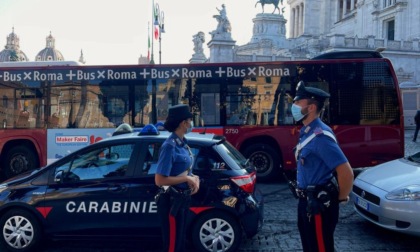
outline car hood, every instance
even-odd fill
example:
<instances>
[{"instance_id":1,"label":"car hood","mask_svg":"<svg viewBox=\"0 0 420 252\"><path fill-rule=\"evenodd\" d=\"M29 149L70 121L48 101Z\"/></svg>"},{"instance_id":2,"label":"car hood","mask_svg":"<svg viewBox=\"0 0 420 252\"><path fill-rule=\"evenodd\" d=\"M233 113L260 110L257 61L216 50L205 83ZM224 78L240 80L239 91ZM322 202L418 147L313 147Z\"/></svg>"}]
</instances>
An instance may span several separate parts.
<instances>
[{"instance_id":1,"label":"car hood","mask_svg":"<svg viewBox=\"0 0 420 252\"><path fill-rule=\"evenodd\" d=\"M37 169L28 171L25 172L20 174L6 180L2 182L1 181L1 185L10 185L18 183L22 181L24 181L28 178L36 174L40 171L40 169Z\"/></svg>"},{"instance_id":2,"label":"car hood","mask_svg":"<svg viewBox=\"0 0 420 252\"><path fill-rule=\"evenodd\" d=\"M389 192L404 186L419 184L420 178L420 164L416 162L412 162L404 158L399 159L384 163L371 168L367 168L365 171L358 175L356 179L361 180L365 182L381 189Z\"/></svg>"}]
</instances>

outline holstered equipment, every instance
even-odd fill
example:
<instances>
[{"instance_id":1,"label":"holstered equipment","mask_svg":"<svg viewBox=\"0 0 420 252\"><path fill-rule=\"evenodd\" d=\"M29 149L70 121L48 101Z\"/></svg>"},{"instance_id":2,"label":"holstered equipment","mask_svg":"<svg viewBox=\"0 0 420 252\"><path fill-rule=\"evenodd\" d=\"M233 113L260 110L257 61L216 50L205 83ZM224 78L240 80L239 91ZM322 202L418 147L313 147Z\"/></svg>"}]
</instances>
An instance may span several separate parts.
<instances>
[{"instance_id":1,"label":"holstered equipment","mask_svg":"<svg viewBox=\"0 0 420 252\"><path fill-rule=\"evenodd\" d=\"M191 189L184 189L186 190L177 189L172 186L168 186L170 187L161 187L155 196L155 202L158 206L160 200L165 197L166 197L171 201L171 205L170 214L174 217L182 207L187 207L189 203L191 196Z\"/></svg>"},{"instance_id":2,"label":"holstered equipment","mask_svg":"<svg viewBox=\"0 0 420 252\"><path fill-rule=\"evenodd\" d=\"M187 207L189 204L191 197L191 189L182 190L178 189L175 188L171 186L168 191L169 195L171 196L171 200L172 206L170 210L170 215L175 216L182 207Z\"/></svg>"},{"instance_id":3,"label":"holstered equipment","mask_svg":"<svg viewBox=\"0 0 420 252\"><path fill-rule=\"evenodd\" d=\"M310 185L306 188L305 192L308 203L307 206L307 210L308 214L313 215L323 212L327 208L331 205L333 199L338 199L338 185L334 176L328 183L324 185Z\"/></svg>"}]
</instances>

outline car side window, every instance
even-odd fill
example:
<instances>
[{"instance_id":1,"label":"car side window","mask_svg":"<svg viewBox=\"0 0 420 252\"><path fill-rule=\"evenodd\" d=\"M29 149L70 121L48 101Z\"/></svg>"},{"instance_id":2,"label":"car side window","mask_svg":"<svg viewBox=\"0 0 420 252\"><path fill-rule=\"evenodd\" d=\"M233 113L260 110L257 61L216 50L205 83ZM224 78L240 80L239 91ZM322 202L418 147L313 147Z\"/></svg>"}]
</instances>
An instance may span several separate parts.
<instances>
[{"instance_id":1,"label":"car side window","mask_svg":"<svg viewBox=\"0 0 420 252\"><path fill-rule=\"evenodd\" d=\"M142 173L152 175L150 174L155 174L157 166L157 164L159 156L159 150L162 144L163 143L148 143L147 147L147 151L146 151L142 169Z\"/></svg>"},{"instance_id":2,"label":"car side window","mask_svg":"<svg viewBox=\"0 0 420 252\"><path fill-rule=\"evenodd\" d=\"M191 151L194 155L194 165L193 170L196 171L209 171L213 169L217 168L217 166L220 162L218 158L210 151L204 148L202 149L195 148L191 148Z\"/></svg>"},{"instance_id":3,"label":"car side window","mask_svg":"<svg viewBox=\"0 0 420 252\"><path fill-rule=\"evenodd\" d=\"M134 148L134 144L121 144L119 145L112 145L94 149L76 156L69 162L57 168L56 173L60 170L64 172L63 178L64 182L73 182L94 179L100 179L112 177L120 177L124 176L127 170L129 161Z\"/></svg>"}]
</instances>

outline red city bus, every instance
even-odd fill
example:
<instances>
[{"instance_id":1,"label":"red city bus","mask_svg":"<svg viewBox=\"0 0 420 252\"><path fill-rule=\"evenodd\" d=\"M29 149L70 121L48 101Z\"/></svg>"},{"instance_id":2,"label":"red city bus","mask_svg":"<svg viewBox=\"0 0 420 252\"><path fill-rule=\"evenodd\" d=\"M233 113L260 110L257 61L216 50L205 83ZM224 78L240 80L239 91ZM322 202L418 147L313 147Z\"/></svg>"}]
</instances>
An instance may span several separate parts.
<instances>
[{"instance_id":1,"label":"red city bus","mask_svg":"<svg viewBox=\"0 0 420 252\"><path fill-rule=\"evenodd\" d=\"M0 85L2 97L0 108L0 119L2 123L0 138L0 155L2 172L8 177L39 166L43 166L81 147L110 136L115 128L122 123L128 123L135 127L141 127L147 124L164 121L170 106L182 103L189 104L194 115L195 131L222 134L257 167L259 181L265 181L278 176L281 171L293 171L296 167L293 150L298 138L300 125L294 122L290 110L297 83L302 80L308 86L320 88L330 93L331 97L322 114L322 119L332 127L342 148L353 167L366 167L404 156L404 121L398 84L391 62L384 58L367 58L363 59L322 59L303 61L195 64L90 66L61 63L39 63L11 64L0 64Z\"/></svg>"}]
</instances>

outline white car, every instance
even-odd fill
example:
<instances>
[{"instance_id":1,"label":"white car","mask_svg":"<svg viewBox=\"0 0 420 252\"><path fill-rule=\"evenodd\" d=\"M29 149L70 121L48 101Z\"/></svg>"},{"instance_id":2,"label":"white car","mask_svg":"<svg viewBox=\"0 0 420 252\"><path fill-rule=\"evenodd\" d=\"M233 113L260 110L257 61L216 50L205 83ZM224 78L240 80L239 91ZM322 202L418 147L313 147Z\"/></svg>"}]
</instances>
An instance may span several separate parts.
<instances>
[{"instance_id":1,"label":"white car","mask_svg":"<svg viewBox=\"0 0 420 252\"><path fill-rule=\"evenodd\" d=\"M384 228L413 235L420 236L420 152L411 156L395 160L369 168L359 174L355 179L351 198L354 203L354 208L359 215L375 224Z\"/></svg>"}]
</instances>

